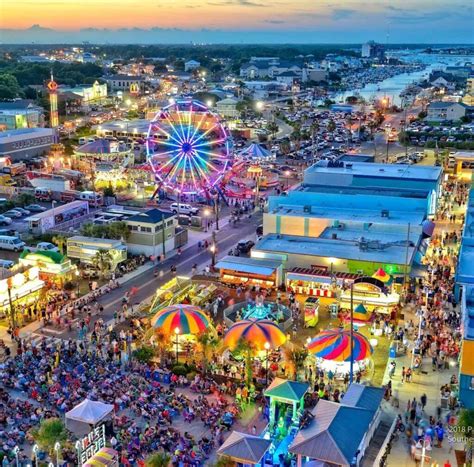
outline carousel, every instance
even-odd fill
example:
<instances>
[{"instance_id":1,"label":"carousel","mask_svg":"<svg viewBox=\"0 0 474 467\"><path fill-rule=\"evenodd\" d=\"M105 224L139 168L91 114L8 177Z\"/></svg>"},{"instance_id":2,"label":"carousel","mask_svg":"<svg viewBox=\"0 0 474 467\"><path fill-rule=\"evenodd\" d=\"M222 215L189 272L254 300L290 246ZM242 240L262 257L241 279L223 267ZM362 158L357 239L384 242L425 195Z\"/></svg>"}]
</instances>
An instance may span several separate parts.
<instances>
[{"instance_id":1,"label":"carousel","mask_svg":"<svg viewBox=\"0 0 474 467\"><path fill-rule=\"evenodd\" d=\"M339 329L323 330L314 338L308 342L307 347L308 351L314 356L317 366L322 369L327 373L331 372L334 376L334 379L343 379L345 375L350 374L351 348L351 334L349 330ZM365 373L371 366L371 357L373 349L368 339L357 331L353 331L352 357L354 364L354 373L358 372Z\"/></svg>"}]
</instances>

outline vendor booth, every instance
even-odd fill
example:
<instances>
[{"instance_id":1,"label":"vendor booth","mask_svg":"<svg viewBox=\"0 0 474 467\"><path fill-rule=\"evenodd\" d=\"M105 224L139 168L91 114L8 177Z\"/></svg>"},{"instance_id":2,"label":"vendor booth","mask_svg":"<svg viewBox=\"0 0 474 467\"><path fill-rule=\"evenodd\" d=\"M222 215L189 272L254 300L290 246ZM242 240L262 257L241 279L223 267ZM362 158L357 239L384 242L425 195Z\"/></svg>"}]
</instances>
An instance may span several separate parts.
<instances>
[{"instance_id":1,"label":"vendor booth","mask_svg":"<svg viewBox=\"0 0 474 467\"><path fill-rule=\"evenodd\" d=\"M119 467L119 457L118 452L111 448L102 448L93 456L85 463L84 462L83 467Z\"/></svg>"},{"instance_id":2,"label":"vendor booth","mask_svg":"<svg viewBox=\"0 0 474 467\"><path fill-rule=\"evenodd\" d=\"M90 429L103 422L113 413L113 405L104 403L99 401L94 401L86 399L77 405L71 410L65 414L66 428L77 435L83 435L89 432Z\"/></svg>"},{"instance_id":3,"label":"vendor booth","mask_svg":"<svg viewBox=\"0 0 474 467\"><path fill-rule=\"evenodd\" d=\"M298 294L320 297L334 298L336 294L336 287L343 288L350 285L356 279L362 276L356 274L337 272L331 273L328 269L318 268L304 268L296 267L286 273L286 287L288 291Z\"/></svg>"},{"instance_id":4,"label":"vendor booth","mask_svg":"<svg viewBox=\"0 0 474 467\"><path fill-rule=\"evenodd\" d=\"M394 292L391 284L385 283L378 278L365 276L354 280L353 285L353 302L354 306L361 304L370 312L390 313L399 306L400 297L398 293ZM350 309L351 303L351 290L348 288L342 292L340 299L340 307L346 309Z\"/></svg>"},{"instance_id":5,"label":"vendor booth","mask_svg":"<svg viewBox=\"0 0 474 467\"><path fill-rule=\"evenodd\" d=\"M251 285L255 286L257 285L263 288L273 288L278 287L282 284L283 276L283 266L281 261L254 258L227 256L217 263L215 267L219 270L221 282L231 285L242 285L246 286Z\"/></svg>"}]
</instances>

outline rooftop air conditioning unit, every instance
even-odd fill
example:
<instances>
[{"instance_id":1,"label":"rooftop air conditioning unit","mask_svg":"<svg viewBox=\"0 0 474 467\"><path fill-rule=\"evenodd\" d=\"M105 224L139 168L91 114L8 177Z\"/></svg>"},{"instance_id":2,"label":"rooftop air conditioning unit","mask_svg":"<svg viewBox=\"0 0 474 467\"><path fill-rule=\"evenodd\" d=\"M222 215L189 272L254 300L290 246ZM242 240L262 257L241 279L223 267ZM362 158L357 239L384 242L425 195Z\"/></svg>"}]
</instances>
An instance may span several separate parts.
<instances>
[{"instance_id":1,"label":"rooftop air conditioning unit","mask_svg":"<svg viewBox=\"0 0 474 467\"><path fill-rule=\"evenodd\" d=\"M353 168L353 164L351 163L346 163L345 166L346 169L351 169Z\"/></svg>"},{"instance_id":2,"label":"rooftop air conditioning unit","mask_svg":"<svg viewBox=\"0 0 474 467\"><path fill-rule=\"evenodd\" d=\"M359 242L359 249L362 251L367 251L369 247L369 245L367 241L364 240Z\"/></svg>"},{"instance_id":3,"label":"rooftop air conditioning unit","mask_svg":"<svg viewBox=\"0 0 474 467\"><path fill-rule=\"evenodd\" d=\"M381 217L385 218L389 218L389 210L384 209L384 210L381 211Z\"/></svg>"},{"instance_id":4,"label":"rooftop air conditioning unit","mask_svg":"<svg viewBox=\"0 0 474 467\"><path fill-rule=\"evenodd\" d=\"M304 212L306 213L310 213L311 211L311 206L307 205L305 205L304 208Z\"/></svg>"},{"instance_id":5,"label":"rooftop air conditioning unit","mask_svg":"<svg viewBox=\"0 0 474 467\"><path fill-rule=\"evenodd\" d=\"M337 240L337 233L332 233L331 235L331 239L336 240Z\"/></svg>"}]
</instances>

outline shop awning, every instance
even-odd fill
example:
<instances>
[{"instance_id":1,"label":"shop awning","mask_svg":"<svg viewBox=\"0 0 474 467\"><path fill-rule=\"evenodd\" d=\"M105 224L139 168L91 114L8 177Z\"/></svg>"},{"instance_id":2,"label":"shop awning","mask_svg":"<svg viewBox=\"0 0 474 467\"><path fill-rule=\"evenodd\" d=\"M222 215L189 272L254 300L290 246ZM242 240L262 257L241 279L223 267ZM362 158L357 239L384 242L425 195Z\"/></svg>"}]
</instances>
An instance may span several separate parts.
<instances>
[{"instance_id":1,"label":"shop awning","mask_svg":"<svg viewBox=\"0 0 474 467\"><path fill-rule=\"evenodd\" d=\"M281 262L264 260L252 258L246 258L226 256L214 266L218 269L224 269L244 273L265 276L271 276L281 264Z\"/></svg>"},{"instance_id":2,"label":"shop awning","mask_svg":"<svg viewBox=\"0 0 474 467\"><path fill-rule=\"evenodd\" d=\"M308 278L312 278L317 277L317 282L324 282L324 278L328 279L330 284L331 277L341 280L354 280L358 278L363 277L359 274L348 273L340 272L335 272L331 275L330 271L328 269L318 268L306 268L296 267L291 269L286 275L287 279L292 279L301 280L301 276L308 276Z\"/></svg>"}]
</instances>

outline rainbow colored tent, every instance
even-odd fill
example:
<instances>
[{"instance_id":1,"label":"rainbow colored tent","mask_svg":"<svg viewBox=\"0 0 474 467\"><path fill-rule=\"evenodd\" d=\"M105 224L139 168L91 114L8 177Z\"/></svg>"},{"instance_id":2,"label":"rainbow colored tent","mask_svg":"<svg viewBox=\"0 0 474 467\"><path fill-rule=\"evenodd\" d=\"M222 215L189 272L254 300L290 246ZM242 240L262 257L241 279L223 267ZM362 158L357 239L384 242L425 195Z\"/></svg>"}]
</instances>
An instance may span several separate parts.
<instances>
[{"instance_id":1,"label":"rainbow colored tent","mask_svg":"<svg viewBox=\"0 0 474 467\"><path fill-rule=\"evenodd\" d=\"M280 328L275 323L270 320L264 319L258 320L250 319L246 319L237 322L232 325L227 332L224 338L224 345L233 351L242 342L249 344L258 351L264 350L267 342L272 349L278 348L286 342L286 336Z\"/></svg>"},{"instance_id":2,"label":"rainbow colored tent","mask_svg":"<svg viewBox=\"0 0 474 467\"><path fill-rule=\"evenodd\" d=\"M350 330L334 329L320 332L307 346L308 350L315 355L315 357L338 362L350 361L351 350L350 349ZM373 352L373 350L367 338L354 330L353 335L353 358L355 362L369 358Z\"/></svg>"},{"instance_id":3,"label":"rainbow colored tent","mask_svg":"<svg viewBox=\"0 0 474 467\"><path fill-rule=\"evenodd\" d=\"M369 314L367 308L361 303L360 302L354 310L353 316L354 320L361 321L367 321L369 318Z\"/></svg>"},{"instance_id":4,"label":"rainbow colored tent","mask_svg":"<svg viewBox=\"0 0 474 467\"><path fill-rule=\"evenodd\" d=\"M379 280L386 285L389 285L392 281L392 277L381 268L379 268L371 277Z\"/></svg>"},{"instance_id":5,"label":"rainbow colored tent","mask_svg":"<svg viewBox=\"0 0 474 467\"><path fill-rule=\"evenodd\" d=\"M178 329L180 335L189 334L198 334L206 331L206 330L210 325L210 321L206 314L197 306L180 304L166 307L156 313L154 317L151 320L151 324L155 329L159 329L167 335L173 335L176 329Z\"/></svg>"}]
</instances>

